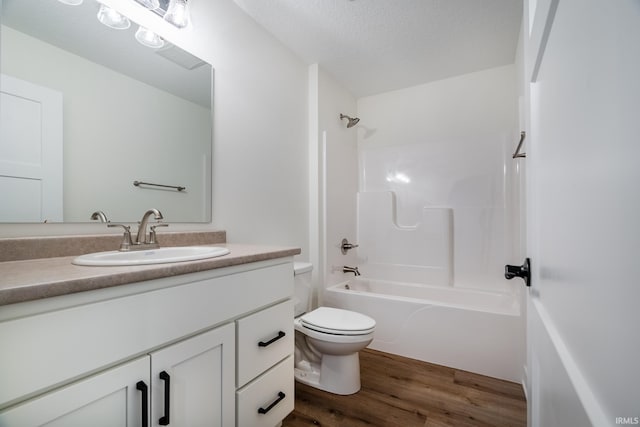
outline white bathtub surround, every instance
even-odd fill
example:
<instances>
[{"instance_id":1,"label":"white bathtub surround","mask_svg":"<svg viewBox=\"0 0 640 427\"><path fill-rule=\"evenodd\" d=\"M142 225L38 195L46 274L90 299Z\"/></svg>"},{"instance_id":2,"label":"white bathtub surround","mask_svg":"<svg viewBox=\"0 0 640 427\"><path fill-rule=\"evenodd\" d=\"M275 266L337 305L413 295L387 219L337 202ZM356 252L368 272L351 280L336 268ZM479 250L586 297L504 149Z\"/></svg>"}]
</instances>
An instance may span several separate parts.
<instances>
[{"instance_id":1,"label":"white bathtub surround","mask_svg":"<svg viewBox=\"0 0 640 427\"><path fill-rule=\"evenodd\" d=\"M520 319L521 309L517 292L501 293L450 287L431 286L357 278L326 289L324 297L327 305L360 312L376 320L376 333L370 348L516 382L520 382L522 377L522 360L524 352L524 338Z\"/></svg>"},{"instance_id":2,"label":"white bathtub surround","mask_svg":"<svg viewBox=\"0 0 640 427\"><path fill-rule=\"evenodd\" d=\"M451 208L443 207L422 207L415 223L400 225L397 218L396 200L395 193L391 191L381 192L361 192L357 194L358 212L358 230L357 237L359 244L357 252L360 266L360 272L366 276L379 279L406 282L423 283L446 286L453 285L453 212Z\"/></svg>"},{"instance_id":3,"label":"white bathtub surround","mask_svg":"<svg viewBox=\"0 0 640 427\"><path fill-rule=\"evenodd\" d=\"M359 192L392 191L396 200L395 215L398 226L411 226L421 222L424 207L446 207L453 209L454 286L502 291L515 285L502 280L504 264L516 235L512 235L511 224L513 194L509 178L515 165L511 155L519 139L518 106L515 66L505 66L359 99L357 115L362 119L359 126L365 128L358 133Z\"/></svg>"},{"instance_id":4,"label":"white bathtub surround","mask_svg":"<svg viewBox=\"0 0 640 427\"><path fill-rule=\"evenodd\" d=\"M451 281L444 276L421 283L463 286L467 288L489 289L502 291L514 285L502 279L507 250L511 247L507 217L506 171L509 159L508 146L510 140L504 135L497 135L390 146L368 146L366 142L360 145L361 177L359 200L358 223L359 254L364 253L363 263L439 267L444 273L451 268ZM376 254L377 259L367 260L366 255L383 250L390 244L394 246L385 253ZM397 174L407 177L405 181L393 180ZM418 232L411 232L413 227L419 227ZM417 281L396 278L390 280ZM446 217L447 208L451 213ZM442 216L436 214L440 209Z\"/></svg>"}]
</instances>

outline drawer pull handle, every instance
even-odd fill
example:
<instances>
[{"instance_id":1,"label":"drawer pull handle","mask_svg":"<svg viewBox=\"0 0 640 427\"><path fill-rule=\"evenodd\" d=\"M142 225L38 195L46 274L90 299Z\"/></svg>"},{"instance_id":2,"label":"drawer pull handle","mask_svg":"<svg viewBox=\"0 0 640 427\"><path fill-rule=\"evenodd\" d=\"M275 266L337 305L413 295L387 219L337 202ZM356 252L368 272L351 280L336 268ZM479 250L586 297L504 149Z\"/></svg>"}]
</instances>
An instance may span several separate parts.
<instances>
[{"instance_id":1,"label":"drawer pull handle","mask_svg":"<svg viewBox=\"0 0 640 427\"><path fill-rule=\"evenodd\" d=\"M278 340L284 337L285 337L286 333L283 331L279 331L277 336L266 342L260 341L258 344L259 347L266 347Z\"/></svg>"},{"instance_id":2,"label":"drawer pull handle","mask_svg":"<svg viewBox=\"0 0 640 427\"><path fill-rule=\"evenodd\" d=\"M170 375L166 371L162 371L159 375L160 379L164 381L164 415L158 421L159 425L169 425L170 421Z\"/></svg>"},{"instance_id":3,"label":"drawer pull handle","mask_svg":"<svg viewBox=\"0 0 640 427\"><path fill-rule=\"evenodd\" d=\"M148 427L148 386L142 381L138 381L136 384L136 389L141 391L142 394L141 399L142 400L141 407L142 412L141 419L141 427Z\"/></svg>"},{"instance_id":4,"label":"drawer pull handle","mask_svg":"<svg viewBox=\"0 0 640 427\"><path fill-rule=\"evenodd\" d=\"M279 393L278 391L278 398L267 407L266 409L261 407L258 409L258 413L261 414L266 414L281 401L286 397L285 393L280 391Z\"/></svg>"}]
</instances>

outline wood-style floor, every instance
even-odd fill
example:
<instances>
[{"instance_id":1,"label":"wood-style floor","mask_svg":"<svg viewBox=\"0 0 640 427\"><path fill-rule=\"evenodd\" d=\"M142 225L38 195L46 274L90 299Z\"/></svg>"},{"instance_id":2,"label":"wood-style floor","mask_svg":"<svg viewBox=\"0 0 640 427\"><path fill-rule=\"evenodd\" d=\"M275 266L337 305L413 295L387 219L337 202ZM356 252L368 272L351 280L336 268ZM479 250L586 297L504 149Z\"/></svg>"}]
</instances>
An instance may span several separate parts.
<instances>
[{"instance_id":1,"label":"wood-style floor","mask_svg":"<svg viewBox=\"0 0 640 427\"><path fill-rule=\"evenodd\" d=\"M441 427L445 426L468 427L484 426L489 427L509 427L526 426L526 403L521 385L514 383L372 350L367 349L360 352L361 374L361 389L358 393L348 396L333 395L296 382L295 410L283 421L283 427L305 427L310 426L343 427L376 426L385 427Z\"/></svg>"}]
</instances>

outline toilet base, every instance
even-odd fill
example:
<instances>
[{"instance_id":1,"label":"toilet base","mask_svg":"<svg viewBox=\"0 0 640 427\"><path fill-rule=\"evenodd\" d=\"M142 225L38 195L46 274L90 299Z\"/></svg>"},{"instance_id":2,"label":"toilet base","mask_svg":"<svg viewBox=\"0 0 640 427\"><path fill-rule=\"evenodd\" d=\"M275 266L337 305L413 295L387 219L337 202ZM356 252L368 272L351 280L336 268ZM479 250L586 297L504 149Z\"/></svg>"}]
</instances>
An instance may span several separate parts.
<instances>
[{"instance_id":1,"label":"toilet base","mask_svg":"<svg viewBox=\"0 0 640 427\"><path fill-rule=\"evenodd\" d=\"M360 376L359 353L354 353L347 355L322 355L321 364L311 362L303 361L296 366L294 375L296 380L302 383L321 390L340 395L348 395L353 394L359 391L361 387Z\"/></svg>"}]
</instances>

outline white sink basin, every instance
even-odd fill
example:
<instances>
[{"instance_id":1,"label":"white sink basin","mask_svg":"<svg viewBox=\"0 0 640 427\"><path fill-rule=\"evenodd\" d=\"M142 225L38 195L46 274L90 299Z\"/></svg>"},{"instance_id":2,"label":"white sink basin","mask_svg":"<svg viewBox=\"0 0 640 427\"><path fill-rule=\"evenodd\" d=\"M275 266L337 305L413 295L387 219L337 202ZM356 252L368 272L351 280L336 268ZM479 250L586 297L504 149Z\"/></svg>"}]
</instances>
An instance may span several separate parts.
<instances>
[{"instance_id":1,"label":"white sink basin","mask_svg":"<svg viewBox=\"0 0 640 427\"><path fill-rule=\"evenodd\" d=\"M77 257L71 262L76 265L89 266L123 266L152 264L169 263L198 260L222 256L231 253L227 248L207 246L189 246L187 247L166 247L146 250L125 252L115 251L100 252L87 254Z\"/></svg>"}]
</instances>

